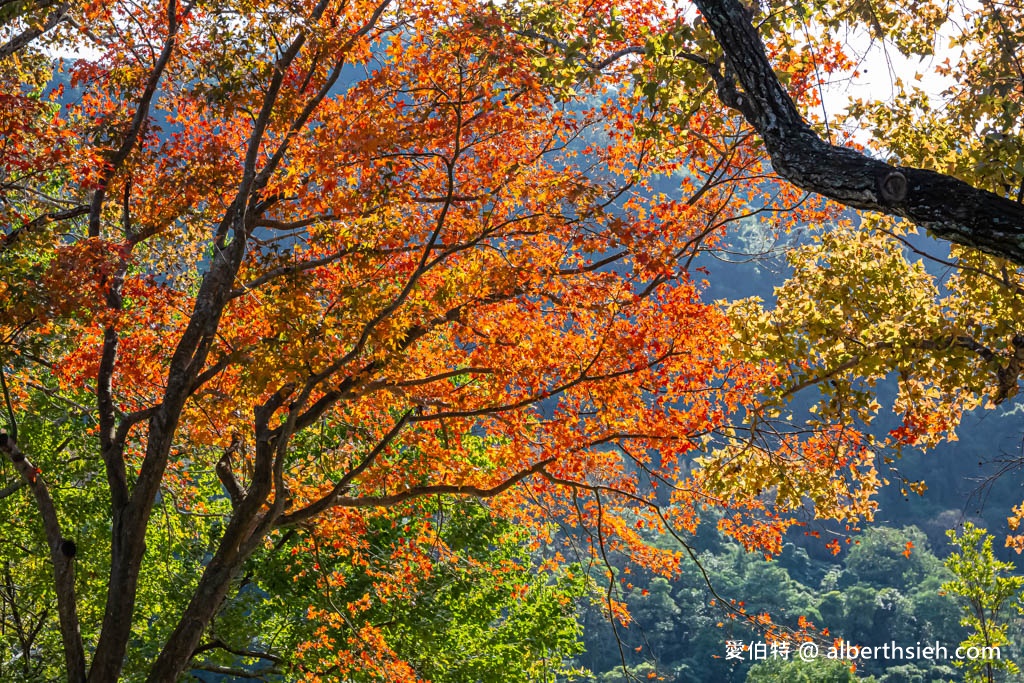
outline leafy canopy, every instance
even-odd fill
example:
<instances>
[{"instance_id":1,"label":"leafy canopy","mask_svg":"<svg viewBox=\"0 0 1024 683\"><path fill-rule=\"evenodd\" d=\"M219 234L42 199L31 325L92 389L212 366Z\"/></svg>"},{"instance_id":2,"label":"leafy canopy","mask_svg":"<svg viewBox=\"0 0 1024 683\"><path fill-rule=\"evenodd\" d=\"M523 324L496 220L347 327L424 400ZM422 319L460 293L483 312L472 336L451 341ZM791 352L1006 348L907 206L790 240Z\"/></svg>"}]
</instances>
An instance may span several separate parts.
<instances>
[{"instance_id":1,"label":"leafy canopy","mask_svg":"<svg viewBox=\"0 0 1024 683\"><path fill-rule=\"evenodd\" d=\"M797 315L783 325L750 302L727 313L703 300L693 261L704 250L727 250L726 226L762 216L778 231L836 216L839 210L775 179L755 135L720 99L724 77L716 41L696 14L658 2L427 2L396 0L303 3L164 1L0 4L0 226L0 364L7 424L4 552L11 604L33 617L3 637L19 676L172 681L188 670L262 667L305 680L487 676L513 658L522 677L552 676L575 641L563 610L581 588L580 570L602 581L608 613L622 625L630 621L610 559L621 555L661 576L677 572L688 548L648 545L643 533L671 530L682 543L712 507L722 531L769 555L808 502L820 518L869 519L878 480L866 424L872 406L839 402L811 429L777 430L788 370L799 367L798 384L818 384L798 345L836 334L829 317L848 315L838 302L823 316L806 303L816 282L790 287ZM793 33L794 15L776 15L763 29L798 104L816 106L818 80L851 64L833 29L860 17L822 3L798 10L822 17L820 33ZM925 381L904 390L908 429L923 439L951 421ZM927 278L879 243L875 278L913 273L927 295ZM534 551L546 545L545 572L533 580L510 525L530 531ZM893 363L928 346L895 343L885 325L869 341ZM843 350L822 342L819 365L855 369ZM458 649L471 640L488 652L488 663L468 661ZM922 305L927 329L943 335L941 316ZM874 19L883 28L902 25L897 14ZM441 625L429 613L454 615Z\"/></svg>"}]
</instances>

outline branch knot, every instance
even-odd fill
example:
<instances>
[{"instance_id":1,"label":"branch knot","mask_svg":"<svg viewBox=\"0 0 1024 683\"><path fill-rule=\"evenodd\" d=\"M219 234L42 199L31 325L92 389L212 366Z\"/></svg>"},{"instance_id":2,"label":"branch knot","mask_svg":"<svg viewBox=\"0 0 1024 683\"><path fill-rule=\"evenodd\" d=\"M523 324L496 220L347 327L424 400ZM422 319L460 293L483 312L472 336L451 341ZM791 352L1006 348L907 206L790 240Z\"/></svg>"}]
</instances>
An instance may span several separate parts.
<instances>
[{"instance_id":1,"label":"branch knot","mask_svg":"<svg viewBox=\"0 0 1024 683\"><path fill-rule=\"evenodd\" d=\"M892 171L882 178L879 184L880 193L883 200L889 202L898 202L904 200L907 194L908 183L905 175L898 171Z\"/></svg>"}]
</instances>

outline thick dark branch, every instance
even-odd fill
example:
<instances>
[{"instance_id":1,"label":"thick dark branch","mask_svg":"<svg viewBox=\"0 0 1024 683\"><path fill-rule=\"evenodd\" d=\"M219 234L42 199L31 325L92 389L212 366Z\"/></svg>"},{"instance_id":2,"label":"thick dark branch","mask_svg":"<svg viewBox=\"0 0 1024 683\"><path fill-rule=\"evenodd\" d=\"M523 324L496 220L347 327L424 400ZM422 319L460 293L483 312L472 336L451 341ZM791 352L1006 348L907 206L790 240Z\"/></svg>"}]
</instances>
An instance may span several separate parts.
<instances>
[{"instance_id":1,"label":"thick dark branch","mask_svg":"<svg viewBox=\"0 0 1024 683\"><path fill-rule=\"evenodd\" d=\"M286 73L305 41L305 33L301 32L275 62L274 74L265 94L259 116L248 139L242 178L234 200L225 212L216 232L213 258L196 295L188 324L179 338L171 358L163 399L150 416L145 458L126 505L114 512L112 525L111 566L106 609L89 676L92 683L105 683L119 678L131 630L132 616L145 545L145 529L166 468L177 425L186 400L194 390L211 348L246 248L246 209L254 186L259 150ZM204 574L204 583L189 604L189 612L169 639L150 673L150 681L170 682L177 679L213 610L222 598L237 563L244 560L232 548L222 556L215 556L218 564ZM232 529L233 538L248 536L246 518ZM228 246L225 241L232 230L236 236ZM318 7L321 12L327 1L322 0Z\"/></svg>"},{"instance_id":2,"label":"thick dark branch","mask_svg":"<svg viewBox=\"0 0 1024 683\"><path fill-rule=\"evenodd\" d=\"M642 46L628 46L610 54L598 62L589 65L591 69L594 73L598 73L626 56L644 56L647 50Z\"/></svg>"},{"instance_id":3,"label":"thick dark branch","mask_svg":"<svg viewBox=\"0 0 1024 683\"><path fill-rule=\"evenodd\" d=\"M0 59L4 59L26 46L34 40L55 27L67 14L70 7L70 2L64 2L55 8L46 18L43 22L33 24L4 44L0 46ZM40 3L41 8L51 3Z\"/></svg>"},{"instance_id":4,"label":"thick dark branch","mask_svg":"<svg viewBox=\"0 0 1024 683\"><path fill-rule=\"evenodd\" d=\"M223 356L197 375L194 379L188 391L188 396L192 395L233 363L240 360L244 360L245 354L236 351Z\"/></svg>"},{"instance_id":5,"label":"thick dark branch","mask_svg":"<svg viewBox=\"0 0 1024 683\"><path fill-rule=\"evenodd\" d=\"M22 479L12 483L0 490L0 500L8 497L25 487L27 482Z\"/></svg>"},{"instance_id":6,"label":"thick dark branch","mask_svg":"<svg viewBox=\"0 0 1024 683\"><path fill-rule=\"evenodd\" d=\"M24 235L52 222L71 219L89 213L89 206L85 205L82 205L62 211L57 211L44 214L37 217L15 229L0 239L0 252L12 246Z\"/></svg>"},{"instance_id":7,"label":"thick dark branch","mask_svg":"<svg viewBox=\"0 0 1024 683\"><path fill-rule=\"evenodd\" d=\"M0 433L0 452L6 454L32 492L41 516L53 566L54 586L57 597L60 628L65 654L68 680L76 683L84 681L86 672L84 650L79 625L75 587L74 557L77 549L74 541L64 538L53 500L38 468L29 461L14 441L5 433Z\"/></svg>"},{"instance_id":8,"label":"thick dark branch","mask_svg":"<svg viewBox=\"0 0 1024 683\"><path fill-rule=\"evenodd\" d=\"M99 366L96 381L96 391L101 450L101 456L105 466L113 509L120 509L127 503L129 495L126 467L123 456L124 443L116 441L119 431L117 427L117 411L114 395L113 379L118 356L119 334L113 324L105 327ZM106 297L108 306L111 310L118 311L122 309L123 301L121 293L127 268L127 261L123 259L115 274Z\"/></svg>"},{"instance_id":9,"label":"thick dark branch","mask_svg":"<svg viewBox=\"0 0 1024 683\"><path fill-rule=\"evenodd\" d=\"M315 224L335 222L349 218L366 218L370 212L362 211L352 211L310 216L305 218L288 221L270 218L259 218L252 222L255 228L263 228L278 231L287 231L300 230ZM380 210L379 206L373 210ZM264 198L264 202L269 201Z\"/></svg>"},{"instance_id":10,"label":"thick dark branch","mask_svg":"<svg viewBox=\"0 0 1024 683\"><path fill-rule=\"evenodd\" d=\"M208 651L216 649L220 649L235 655L242 657L264 659L279 664L284 660L279 656L266 652L233 647L218 638L211 642L203 644L197 647L192 656Z\"/></svg>"},{"instance_id":11,"label":"thick dark branch","mask_svg":"<svg viewBox=\"0 0 1024 683\"><path fill-rule=\"evenodd\" d=\"M259 680L267 680L268 676L279 676L281 672L275 668L265 669L257 671L251 671L240 668L201 663L202 664L194 664L190 667L197 670L205 671L233 678L241 678Z\"/></svg>"},{"instance_id":12,"label":"thick dark branch","mask_svg":"<svg viewBox=\"0 0 1024 683\"><path fill-rule=\"evenodd\" d=\"M239 451L241 443L237 436L234 436L230 445L225 451L215 466L216 473L228 494L233 508L237 508L243 497L244 493L233 471L233 455Z\"/></svg>"},{"instance_id":13,"label":"thick dark branch","mask_svg":"<svg viewBox=\"0 0 1024 683\"><path fill-rule=\"evenodd\" d=\"M923 169L893 166L850 149L834 146L822 140L801 117L792 100L780 84L767 57L765 47L739 0L694 0L723 50L729 68L725 75L735 74L744 92L739 93L723 80L718 85L722 102L739 110L762 137L776 172L790 183L855 208L872 210L905 218L929 230L937 237L1024 264L1024 205L984 190L978 189L950 176Z\"/></svg>"},{"instance_id":14,"label":"thick dark branch","mask_svg":"<svg viewBox=\"0 0 1024 683\"><path fill-rule=\"evenodd\" d=\"M10 438L14 441L18 439L17 423L10 392L7 383L3 367L0 363L0 390L2 390L3 397L8 419L10 432Z\"/></svg>"}]
</instances>

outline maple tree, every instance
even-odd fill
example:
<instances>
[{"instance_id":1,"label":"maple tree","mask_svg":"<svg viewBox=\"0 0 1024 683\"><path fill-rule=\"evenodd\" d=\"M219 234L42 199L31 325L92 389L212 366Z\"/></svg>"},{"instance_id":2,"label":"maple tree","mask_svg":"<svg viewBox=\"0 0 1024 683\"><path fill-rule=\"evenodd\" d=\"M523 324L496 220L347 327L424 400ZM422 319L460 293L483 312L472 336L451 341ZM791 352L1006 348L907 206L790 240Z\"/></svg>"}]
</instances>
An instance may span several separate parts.
<instances>
[{"instance_id":1,"label":"maple tree","mask_svg":"<svg viewBox=\"0 0 1024 683\"><path fill-rule=\"evenodd\" d=\"M536 528L542 539L553 521L584 528L585 556L622 553L660 573L674 572L683 551L649 548L636 530L672 523L692 530L704 505L733 508L723 527L753 548L778 549L787 500L773 506L742 487L732 490L686 459L753 397L764 375L758 366L725 358L728 322L718 309L702 302L685 266L729 221L786 207L783 225L816 216L821 207L793 192L732 183L765 172L738 129L714 108L702 114L676 197L645 191L654 176L679 170L682 136L650 134L661 113L631 86L634 64L614 59L616 47L650 32L661 8L650 3L609 15L585 4L498 10L469 3L376 3L214 6L172 3L147 7L113 4L77 6L34 51L15 51L5 63L4 214L4 375L11 432L2 445L38 502L48 548L67 677L73 680L174 680L205 651L250 652L249 643L223 644L215 622L225 606L244 598L242 571L293 531L329 547L355 569L366 565L368 528L399 515L423 516L437 495L489 498L491 514ZM418 676L389 644L388 629L356 617L404 596L454 549L428 525L390 548L386 569L373 568L365 592L343 603L310 601L309 617L326 627L288 656L301 675L348 677L368 668L379 676ZM528 27L556 11L587 26L608 61L592 78L578 79ZM79 44L100 54L71 62L66 97L49 87L48 49ZM183 599L162 605L154 621L138 607L171 584ZM162 546L184 576L169 584L149 547ZM351 577L336 571L314 582L319 591L338 591ZM663 509L650 492L661 482L675 506ZM46 424L77 423L66 444ZM627 619L609 583L608 609ZM498 563L489 571L512 577L516 568ZM824 483L847 486L834 468ZM24 426L45 415L37 433Z\"/></svg>"},{"instance_id":2,"label":"maple tree","mask_svg":"<svg viewBox=\"0 0 1024 683\"><path fill-rule=\"evenodd\" d=\"M693 3L708 23L669 22L667 31L641 51L662 67L648 74L644 85L666 110L689 117L689 110L676 108L678 87L702 84L694 69L703 70L704 86L755 130L780 178L851 207L873 212L856 218L835 218L812 228L814 242L786 255L794 271L771 309L756 299L733 303L728 310L737 331L737 356L768 361L778 374L757 410L760 432L771 434L763 453L771 460L780 433L830 430L836 425L857 426L867 448L883 454L889 462L907 446L928 448L955 436L962 414L980 406L992 407L1018 394L1024 347L1020 326L1020 237L1024 219L1024 121L1024 71L1018 54L1024 41L1024 18L1019 7L986 1L979 6L940 2L886 3L803 2L778 7L746 6L735 0L710 0ZM858 48L842 44L852 33L904 56L921 59L915 81L930 68L945 81L938 95L893 73L893 96L885 100L854 100L846 112L825 112L822 98L832 74L858 74ZM779 418L797 395L818 389L812 414L798 422ZM902 426L881 438L871 432L872 421L888 408L902 417ZM948 258L916 238L919 227L952 243ZM898 396L885 407L874 389L891 376L899 382ZM867 147L852 142L851 130L871 132ZM924 491L924 482L904 482L904 490ZM1013 535L1007 545L1024 549L1024 536ZM1021 517L1016 508L1009 524L1015 530ZM931 59L939 48L947 53L942 61ZM759 430L750 428L749 452Z\"/></svg>"},{"instance_id":3,"label":"maple tree","mask_svg":"<svg viewBox=\"0 0 1024 683\"><path fill-rule=\"evenodd\" d=\"M763 215L779 230L835 217L839 209L777 179L752 128L726 105L737 106L714 33L702 19L658 2L416 2L169 2L0 2L0 189L0 365L5 403L9 525L31 541L11 544L7 567L40 591L7 589L11 604L44 593L13 649L26 665L59 647L69 681L174 680L190 668L258 658L306 679L418 679L431 675L409 659L418 637L390 621L416 621L394 604L429 599L452 610L503 599L510 609L531 596L540 610L516 623L549 625L552 652L572 649L563 618L578 580L559 549L532 584L501 533L489 554L442 531L445 509L472 519L461 497L485 499L488 517L530 529L536 545L552 540L552 525L562 525L585 562L607 567L605 602L613 619L628 621L608 557L619 553L661 575L674 573L688 552L645 544L641 529L692 533L707 507L725 510L718 527L747 546L770 554L810 500L819 516L853 521L870 517L877 480L871 439L841 410L812 430L772 433L773 396L785 397L783 343L757 350L737 341L760 313L732 317L702 299L692 262L700 252L722 246L725 226ZM817 80L851 64L834 34L809 35L820 59L797 59L797 41L782 24L768 27L799 106L818 103ZM313 591L279 643L248 618L283 596L282 575ZM449 600L428 582L445 568L484 592ZM70 53L61 66L65 85L52 85L54 55ZM472 618L491 624L500 618L479 609Z\"/></svg>"}]
</instances>

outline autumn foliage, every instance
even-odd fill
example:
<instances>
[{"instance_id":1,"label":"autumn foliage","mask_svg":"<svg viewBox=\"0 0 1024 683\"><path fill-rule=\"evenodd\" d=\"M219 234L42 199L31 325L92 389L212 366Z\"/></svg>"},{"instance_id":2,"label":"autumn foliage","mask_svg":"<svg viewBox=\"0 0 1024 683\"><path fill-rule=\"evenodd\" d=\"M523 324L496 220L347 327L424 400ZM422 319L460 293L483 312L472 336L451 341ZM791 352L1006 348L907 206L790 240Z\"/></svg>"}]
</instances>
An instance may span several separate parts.
<instances>
[{"instance_id":1,"label":"autumn foliage","mask_svg":"<svg viewBox=\"0 0 1024 683\"><path fill-rule=\"evenodd\" d=\"M275 655L294 677L310 680L417 680L425 676L401 652L402 634L363 615L415 598L418 586L446 567L494 582L513 603L549 589L521 582L522 558L500 560L444 536L440 523L451 498L483 498L489 516L529 531L534 548L548 547L552 585L566 581L568 543L606 589L609 612L625 624L608 558L623 555L657 573L672 575L687 552L650 547L645 533L670 530L683 542L708 509L725 512L719 527L751 549L774 554L799 509L838 519L868 519L877 479L870 442L841 414L804 433L774 433L763 397L785 389L787 363L775 349L750 350L768 339L769 320L751 309L746 329L704 299L694 257L723 243L725 226L763 214L780 230L834 216L837 210L775 181L749 128L715 99L707 62L682 56L714 45L702 22L655 2L452 2L186 3L76 3L64 10L70 18L1 61L0 352L12 441L40 473L27 487L54 495L52 523L31 528L40 548L78 537L78 557L54 556L52 568L23 559L25 573L52 571L68 678L172 680L225 646L217 615L245 616L253 585L275 600L287 575L311 590L297 651ZM800 102L816 103L815 78L848 62L832 39L821 38L819 63L810 63L782 33L775 44ZM178 594L153 622L143 610L163 591ZM53 9L43 4L14 20L16 28L43 21ZM34 519L28 496L18 515Z\"/></svg>"}]
</instances>

